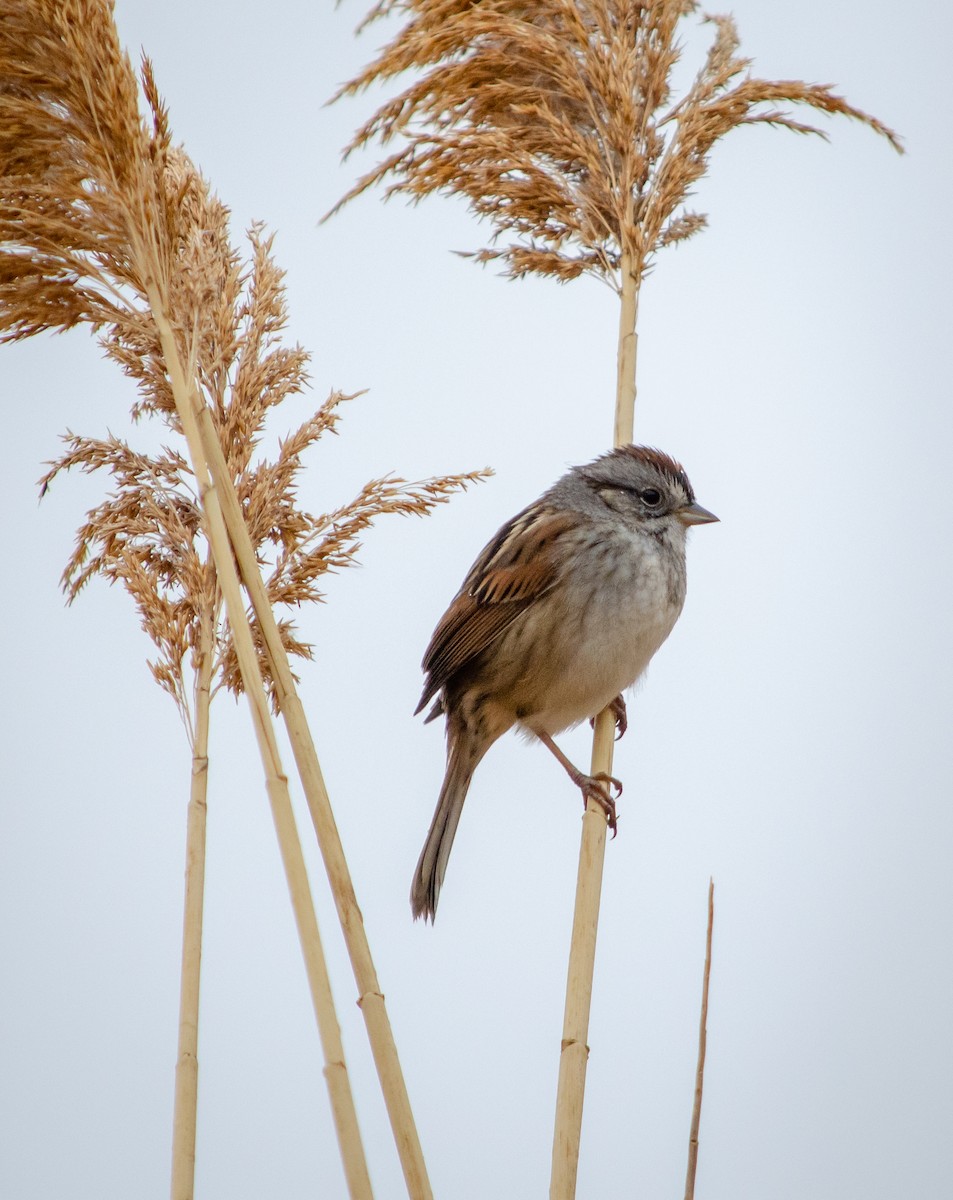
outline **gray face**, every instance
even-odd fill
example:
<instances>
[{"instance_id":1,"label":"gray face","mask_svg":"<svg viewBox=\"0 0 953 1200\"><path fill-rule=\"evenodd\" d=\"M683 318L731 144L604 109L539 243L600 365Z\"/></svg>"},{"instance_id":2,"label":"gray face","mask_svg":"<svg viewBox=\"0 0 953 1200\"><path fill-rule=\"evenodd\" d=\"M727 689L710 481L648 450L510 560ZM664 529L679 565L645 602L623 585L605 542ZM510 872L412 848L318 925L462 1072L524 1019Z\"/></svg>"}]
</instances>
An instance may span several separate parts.
<instances>
[{"instance_id":1,"label":"gray face","mask_svg":"<svg viewBox=\"0 0 953 1200\"><path fill-rule=\"evenodd\" d=\"M593 490L607 508L627 519L627 524L633 520L651 526L671 516L675 510L683 507L688 501L682 489L669 483L656 472L632 472L633 477L629 483L621 484L600 482L595 484Z\"/></svg>"},{"instance_id":2,"label":"gray face","mask_svg":"<svg viewBox=\"0 0 953 1200\"><path fill-rule=\"evenodd\" d=\"M574 468L552 488L550 494L558 503L570 505L597 518L608 510L622 517L629 526L639 525L648 530L669 524L667 519L695 501L691 486L680 465L660 452L641 447L621 447L584 466Z\"/></svg>"}]
</instances>

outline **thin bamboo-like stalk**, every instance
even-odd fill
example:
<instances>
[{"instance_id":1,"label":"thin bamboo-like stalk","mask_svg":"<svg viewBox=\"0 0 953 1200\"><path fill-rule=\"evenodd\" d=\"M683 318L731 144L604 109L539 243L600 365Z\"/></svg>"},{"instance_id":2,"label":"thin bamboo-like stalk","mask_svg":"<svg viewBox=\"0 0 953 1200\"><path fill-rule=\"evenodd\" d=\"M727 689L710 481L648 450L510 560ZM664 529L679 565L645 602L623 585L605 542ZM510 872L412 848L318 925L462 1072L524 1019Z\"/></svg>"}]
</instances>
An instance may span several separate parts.
<instances>
[{"instance_id":1,"label":"thin bamboo-like stalk","mask_svg":"<svg viewBox=\"0 0 953 1200\"><path fill-rule=\"evenodd\" d=\"M211 618L208 614L203 622L195 691L195 711L190 796L187 820L186 859L178 1046L173 1117L171 1200L192 1200L194 1190L198 1073L198 1033L204 900L208 766L208 739L213 663Z\"/></svg>"},{"instance_id":2,"label":"thin bamboo-like stalk","mask_svg":"<svg viewBox=\"0 0 953 1200\"><path fill-rule=\"evenodd\" d=\"M310 731L235 492L208 407L203 404L199 413L203 447L213 476L232 545L265 643L282 713L333 894L359 992L358 997L408 1191L411 1200L432 1200L432 1192L393 1034L333 812Z\"/></svg>"},{"instance_id":3,"label":"thin bamboo-like stalk","mask_svg":"<svg viewBox=\"0 0 953 1200\"><path fill-rule=\"evenodd\" d=\"M572 1200L575 1195L588 1053L588 1027L606 840L606 815L598 804L590 799L583 820L572 934L567 977L567 988L557 1090L549 1200ZM632 255L624 250L622 260L619 330L617 356L618 367L615 418L615 445L629 444L633 436L636 391L637 315L639 278L634 269ZM599 713L594 726L591 773L611 775L616 722L610 708Z\"/></svg>"},{"instance_id":4,"label":"thin bamboo-like stalk","mask_svg":"<svg viewBox=\"0 0 953 1200\"><path fill-rule=\"evenodd\" d=\"M704 1080L704 1074L707 1044L707 1022L709 989L712 955L712 942L714 911L713 898L714 888L713 879L710 880L708 895L708 912L706 938L706 947L699 1031L698 1052L693 1107L690 1129L689 1147L684 1200L693 1200L694 1195L699 1145L699 1132Z\"/></svg>"},{"instance_id":5,"label":"thin bamboo-like stalk","mask_svg":"<svg viewBox=\"0 0 953 1200\"><path fill-rule=\"evenodd\" d=\"M614 446L631 444L634 436L634 414L636 395L636 375L638 342L637 325L639 289L642 266L635 264L631 248L624 247L621 254L620 277L621 286L617 359L617 391L614 427Z\"/></svg>"},{"instance_id":6,"label":"thin bamboo-like stalk","mask_svg":"<svg viewBox=\"0 0 953 1200\"><path fill-rule=\"evenodd\" d=\"M264 767L268 794L305 963L325 1059L325 1075L351 1200L371 1200L372 1193L345 1062L343 1050L305 864L272 720L220 501L223 479L211 477L197 419L199 404L194 387L188 382L155 273L144 283L163 352L177 411L183 428L206 519L207 532Z\"/></svg>"},{"instance_id":7,"label":"thin bamboo-like stalk","mask_svg":"<svg viewBox=\"0 0 953 1200\"><path fill-rule=\"evenodd\" d=\"M550 1200L571 1200L575 1197L586 1073L589 1049L587 1044L593 974L607 828L605 813L596 805L590 802L584 815L567 983L557 1091L557 1099L551 1170ZM600 712L595 724L591 771L611 770L615 723L611 709Z\"/></svg>"}]
</instances>

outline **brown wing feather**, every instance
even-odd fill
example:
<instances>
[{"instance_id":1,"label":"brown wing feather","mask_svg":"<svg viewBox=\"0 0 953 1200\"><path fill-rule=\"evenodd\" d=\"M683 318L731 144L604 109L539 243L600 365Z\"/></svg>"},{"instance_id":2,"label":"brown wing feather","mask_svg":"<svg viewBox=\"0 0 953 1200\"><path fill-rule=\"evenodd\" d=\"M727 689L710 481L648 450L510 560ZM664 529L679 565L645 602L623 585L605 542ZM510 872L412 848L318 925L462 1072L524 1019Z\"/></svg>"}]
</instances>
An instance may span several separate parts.
<instances>
[{"instance_id":1,"label":"brown wing feather","mask_svg":"<svg viewBox=\"0 0 953 1200\"><path fill-rule=\"evenodd\" d=\"M531 506L505 524L476 560L459 592L436 627L422 662L428 677L417 712L462 668L496 639L538 597L554 585L558 578L558 559L554 552L555 542L575 524L575 519L567 514Z\"/></svg>"}]
</instances>

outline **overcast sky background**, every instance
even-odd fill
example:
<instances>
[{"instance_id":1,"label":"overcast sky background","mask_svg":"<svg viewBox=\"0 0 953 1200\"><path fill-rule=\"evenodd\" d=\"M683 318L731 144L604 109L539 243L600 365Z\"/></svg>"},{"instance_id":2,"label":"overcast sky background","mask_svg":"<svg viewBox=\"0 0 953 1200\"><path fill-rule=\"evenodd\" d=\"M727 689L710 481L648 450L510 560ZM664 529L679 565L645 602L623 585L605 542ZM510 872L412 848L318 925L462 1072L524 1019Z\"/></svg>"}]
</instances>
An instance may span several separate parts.
<instances>
[{"instance_id":1,"label":"overcast sky background","mask_svg":"<svg viewBox=\"0 0 953 1200\"><path fill-rule=\"evenodd\" d=\"M583 1200L681 1196L692 1095L708 878L716 879L715 947L698 1200L876 1200L948 1194L953 1053L950 542L951 340L949 5L838 0L734 0L744 50L764 77L827 82L905 135L905 159L864 128L832 122L830 145L763 128L738 131L719 147L695 201L711 229L663 257L643 293L636 437L676 455L720 523L691 535L687 610L634 701L615 769L626 783L619 837L607 849L578 1195ZM372 107L373 97L322 107L336 86L370 59L386 28L353 37L362 5L117 0L122 41L151 55L175 132L233 212L236 239L254 218L277 231L276 256L288 272L292 338L313 351L313 393L274 424L290 429L334 387L368 390L308 461L301 502L316 513L344 503L366 479L393 470L409 478L492 465L497 476L425 521L383 520L365 539L361 567L329 580L326 605L299 615L317 654L301 685L400 1050L436 1197L448 1200L546 1196L567 955L580 828L578 796L547 752L507 736L486 758L471 789L434 928L411 923L407 891L444 771L442 730L413 718L426 639L477 552L499 525L564 471L609 447L614 393L616 298L596 282L512 284L449 253L483 246L487 235L456 200L434 199L414 209L370 193L324 227L317 223L362 165L339 166L339 150ZM35 485L62 432L126 434L133 391L83 331L0 350L0 378L11 423L4 445L4 792L0 846L0 1195L18 1200L153 1200L168 1194L189 752L176 712L146 671L150 648L126 595L96 583L67 611L57 585L76 529L106 480L62 477L40 506ZM247 712L222 695L213 707L197 1180L200 1200L344 1198L308 992ZM377 1197L399 1198L404 1188L355 1000L355 989L306 811L294 790ZM587 761L584 729L561 739L572 758Z\"/></svg>"}]
</instances>

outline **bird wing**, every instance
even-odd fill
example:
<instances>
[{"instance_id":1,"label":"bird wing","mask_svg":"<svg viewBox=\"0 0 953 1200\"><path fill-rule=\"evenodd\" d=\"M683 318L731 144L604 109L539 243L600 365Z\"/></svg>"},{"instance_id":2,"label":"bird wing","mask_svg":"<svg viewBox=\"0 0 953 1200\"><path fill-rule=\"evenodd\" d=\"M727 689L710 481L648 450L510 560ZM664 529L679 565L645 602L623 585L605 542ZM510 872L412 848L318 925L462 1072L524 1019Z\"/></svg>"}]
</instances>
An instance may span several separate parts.
<instances>
[{"instance_id":1,"label":"bird wing","mask_svg":"<svg viewBox=\"0 0 953 1200\"><path fill-rule=\"evenodd\" d=\"M533 505L524 510L502 527L476 560L459 592L438 624L425 654L423 664L427 677L423 694L417 712L462 668L501 635L532 602L550 589L559 579L559 556L555 553L556 544L577 522L577 517Z\"/></svg>"}]
</instances>

